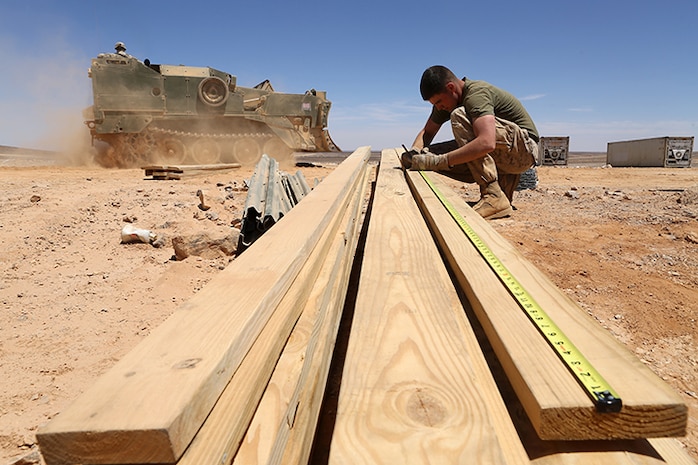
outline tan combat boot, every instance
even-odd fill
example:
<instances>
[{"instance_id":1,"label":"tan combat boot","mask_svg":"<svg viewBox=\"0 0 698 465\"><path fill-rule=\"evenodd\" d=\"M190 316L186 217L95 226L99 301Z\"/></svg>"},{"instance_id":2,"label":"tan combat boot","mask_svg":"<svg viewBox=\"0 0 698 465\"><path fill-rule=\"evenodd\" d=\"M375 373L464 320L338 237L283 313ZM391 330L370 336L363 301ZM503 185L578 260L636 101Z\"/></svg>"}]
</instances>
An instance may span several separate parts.
<instances>
[{"instance_id":1,"label":"tan combat boot","mask_svg":"<svg viewBox=\"0 0 698 465\"><path fill-rule=\"evenodd\" d=\"M473 209L485 219L495 219L510 216L513 212L510 202L497 181L495 181L481 186L481 198L479 202L473 206Z\"/></svg>"},{"instance_id":2,"label":"tan combat boot","mask_svg":"<svg viewBox=\"0 0 698 465\"><path fill-rule=\"evenodd\" d=\"M513 200L513 196L515 191L518 186L520 181L521 175L519 174L500 173L498 177L498 182L502 190L511 204Z\"/></svg>"}]
</instances>

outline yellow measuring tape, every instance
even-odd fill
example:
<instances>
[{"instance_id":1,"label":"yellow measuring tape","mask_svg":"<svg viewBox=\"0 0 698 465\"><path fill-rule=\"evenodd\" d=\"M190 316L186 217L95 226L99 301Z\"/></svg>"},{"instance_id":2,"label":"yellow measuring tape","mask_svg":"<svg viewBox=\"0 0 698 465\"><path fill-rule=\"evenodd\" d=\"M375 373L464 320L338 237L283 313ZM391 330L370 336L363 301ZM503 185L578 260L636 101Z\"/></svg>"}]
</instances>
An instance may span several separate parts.
<instances>
[{"instance_id":1,"label":"yellow measuring tape","mask_svg":"<svg viewBox=\"0 0 698 465\"><path fill-rule=\"evenodd\" d=\"M620 411L622 407L622 400L592 365L565 335L540 306L507 269L460 214L431 181L424 171L420 171L421 175L437 197L486 261L539 330L589 395L595 404L597 411L603 413Z\"/></svg>"}]
</instances>

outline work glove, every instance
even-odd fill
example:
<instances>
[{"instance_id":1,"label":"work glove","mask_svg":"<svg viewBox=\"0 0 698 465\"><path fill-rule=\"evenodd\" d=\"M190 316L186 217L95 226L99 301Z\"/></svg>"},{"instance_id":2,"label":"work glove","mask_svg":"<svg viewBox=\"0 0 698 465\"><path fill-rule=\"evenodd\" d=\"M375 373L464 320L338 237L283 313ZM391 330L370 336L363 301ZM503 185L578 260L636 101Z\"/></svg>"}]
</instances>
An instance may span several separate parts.
<instances>
[{"instance_id":1,"label":"work glove","mask_svg":"<svg viewBox=\"0 0 698 465\"><path fill-rule=\"evenodd\" d=\"M415 171L434 171L449 170L448 157L444 154L439 155L431 153L428 150L423 153L416 154L411 157L411 165L409 169Z\"/></svg>"},{"instance_id":2,"label":"work glove","mask_svg":"<svg viewBox=\"0 0 698 465\"><path fill-rule=\"evenodd\" d=\"M413 156L418 154L420 152L419 151L415 149L411 149L411 150L403 152L400 159L402 164L403 168L408 169L410 169L412 165L412 160Z\"/></svg>"}]
</instances>

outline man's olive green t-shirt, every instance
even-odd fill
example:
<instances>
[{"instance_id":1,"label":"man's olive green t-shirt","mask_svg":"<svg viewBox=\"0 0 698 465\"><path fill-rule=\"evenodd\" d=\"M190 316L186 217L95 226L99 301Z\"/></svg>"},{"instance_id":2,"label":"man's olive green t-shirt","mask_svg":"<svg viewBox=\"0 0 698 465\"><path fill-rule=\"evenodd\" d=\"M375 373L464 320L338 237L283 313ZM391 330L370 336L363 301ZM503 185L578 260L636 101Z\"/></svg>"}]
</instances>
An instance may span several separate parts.
<instances>
[{"instance_id":1,"label":"man's olive green t-shirt","mask_svg":"<svg viewBox=\"0 0 698 465\"><path fill-rule=\"evenodd\" d=\"M518 99L508 92L484 81L464 79L465 85L463 91L462 101L460 106L464 106L467 115L471 122L478 117L485 115L492 115L512 122L525 129L538 140L539 135L532 119L524 107ZM440 125L450 120L450 112L443 110L439 110L433 107L430 119Z\"/></svg>"}]
</instances>

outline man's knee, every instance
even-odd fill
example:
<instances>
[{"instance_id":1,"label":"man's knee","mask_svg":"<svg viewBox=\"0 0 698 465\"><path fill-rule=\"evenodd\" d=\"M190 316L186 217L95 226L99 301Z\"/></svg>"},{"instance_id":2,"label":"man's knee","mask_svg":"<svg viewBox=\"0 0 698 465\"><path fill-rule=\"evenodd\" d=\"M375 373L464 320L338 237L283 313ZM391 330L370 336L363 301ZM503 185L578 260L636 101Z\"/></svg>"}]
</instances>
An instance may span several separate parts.
<instances>
[{"instance_id":1,"label":"man's knee","mask_svg":"<svg viewBox=\"0 0 698 465\"><path fill-rule=\"evenodd\" d=\"M537 151L537 143L529 137L528 132L512 122L500 118L496 118L496 126L497 148L493 154L498 166L503 172L515 174L524 172L536 163Z\"/></svg>"},{"instance_id":2,"label":"man's knee","mask_svg":"<svg viewBox=\"0 0 698 465\"><path fill-rule=\"evenodd\" d=\"M464 107L458 107L451 113L450 118L452 131L457 142L462 145L474 139L476 136L471 122L467 116Z\"/></svg>"}]
</instances>

